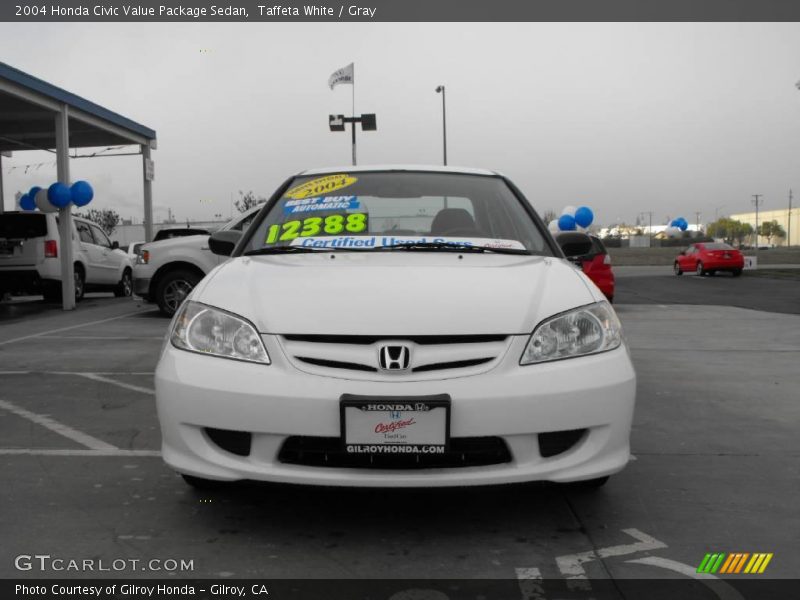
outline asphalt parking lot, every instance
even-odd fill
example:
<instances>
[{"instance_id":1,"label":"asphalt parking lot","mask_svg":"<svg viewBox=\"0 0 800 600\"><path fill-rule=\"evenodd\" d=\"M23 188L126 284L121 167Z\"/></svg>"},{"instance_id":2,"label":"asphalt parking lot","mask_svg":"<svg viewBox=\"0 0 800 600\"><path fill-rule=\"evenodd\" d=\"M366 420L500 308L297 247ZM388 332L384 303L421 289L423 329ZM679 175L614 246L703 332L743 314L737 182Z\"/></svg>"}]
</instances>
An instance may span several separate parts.
<instances>
[{"instance_id":1,"label":"asphalt parking lot","mask_svg":"<svg viewBox=\"0 0 800 600\"><path fill-rule=\"evenodd\" d=\"M622 272L618 280L617 309L625 327L639 378L638 401L632 438L634 461L597 493L551 484L444 490L351 490L249 484L208 494L193 491L161 463L152 376L167 322L150 307L128 299L92 297L71 314L41 303L0 305L0 462L4 484L0 496L0 577L100 577L361 578L571 578L579 586L583 578L690 578L706 552L774 552L767 574L775 578L795 577L800 567L799 421L800 289L795 282L747 278L701 278ZM193 560L192 572L147 572L139 568L107 573L17 571L13 561L19 554L45 554L64 558Z\"/></svg>"}]
</instances>

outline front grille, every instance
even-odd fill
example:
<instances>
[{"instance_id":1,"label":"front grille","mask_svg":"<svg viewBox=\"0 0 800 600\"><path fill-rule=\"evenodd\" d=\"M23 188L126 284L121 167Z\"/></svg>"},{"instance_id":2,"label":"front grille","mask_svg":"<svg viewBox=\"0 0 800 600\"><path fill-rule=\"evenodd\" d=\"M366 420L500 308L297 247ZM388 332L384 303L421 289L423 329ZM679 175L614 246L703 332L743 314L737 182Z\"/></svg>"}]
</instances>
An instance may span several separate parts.
<instances>
[{"instance_id":1,"label":"front grille","mask_svg":"<svg viewBox=\"0 0 800 600\"><path fill-rule=\"evenodd\" d=\"M252 437L251 433L238 431L209 428L205 428L204 430L209 439L215 444L222 449L233 454L241 456L249 456L251 449L251 441Z\"/></svg>"},{"instance_id":2,"label":"front grille","mask_svg":"<svg viewBox=\"0 0 800 600\"><path fill-rule=\"evenodd\" d=\"M296 356L297 359L308 364L330 368L339 369L346 369L373 372L377 372L377 368L358 363L339 361L324 359L319 359L310 357Z\"/></svg>"},{"instance_id":3,"label":"front grille","mask_svg":"<svg viewBox=\"0 0 800 600\"><path fill-rule=\"evenodd\" d=\"M301 361L312 365L337 369L346 369L370 372L378 372L377 368L367 365L358 363L315 358L300 356L295 357ZM494 359L492 357L426 364L410 370L415 373L459 368L464 368L484 364Z\"/></svg>"},{"instance_id":4,"label":"front grille","mask_svg":"<svg viewBox=\"0 0 800 600\"><path fill-rule=\"evenodd\" d=\"M575 430L570 430L542 433L538 435L540 451L540 455L545 458L552 457L564 453L576 445L584 436L587 430L585 429L577 429Z\"/></svg>"},{"instance_id":5,"label":"front grille","mask_svg":"<svg viewBox=\"0 0 800 600\"><path fill-rule=\"evenodd\" d=\"M484 358L470 359L466 360L434 363L423 365L412 369L413 372L422 372L447 369L462 368L484 364L493 360L493 357L486 357Z\"/></svg>"},{"instance_id":6,"label":"front grille","mask_svg":"<svg viewBox=\"0 0 800 600\"><path fill-rule=\"evenodd\" d=\"M500 334L454 335L414 335L410 336L374 335L346 335L284 334L283 337L288 341L337 344L369 345L386 340L396 341L405 340L421 345L461 344L499 342L505 341L508 336Z\"/></svg>"},{"instance_id":7,"label":"front grille","mask_svg":"<svg viewBox=\"0 0 800 600\"><path fill-rule=\"evenodd\" d=\"M510 339L508 335L431 335L390 337L386 336L286 334L279 337L287 354L303 369L303 364L331 371L349 371L347 378L368 379L385 376L379 366L379 357L384 345L403 345L408 347L410 352L410 368L393 370L392 377L410 376L421 378L435 377L436 372L447 370L455 372L492 364L507 350Z\"/></svg>"},{"instance_id":8,"label":"front grille","mask_svg":"<svg viewBox=\"0 0 800 600\"><path fill-rule=\"evenodd\" d=\"M351 454L345 453L341 438L293 436L286 439L281 448L278 458L281 463L317 467L379 469L405 469L450 468L485 466L506 463L512 460L510 453L503 439L498 437L477 437L451 438L448 451L443 454L414 455L410 454L385 455Z\"/></svg>"}]
</instances>

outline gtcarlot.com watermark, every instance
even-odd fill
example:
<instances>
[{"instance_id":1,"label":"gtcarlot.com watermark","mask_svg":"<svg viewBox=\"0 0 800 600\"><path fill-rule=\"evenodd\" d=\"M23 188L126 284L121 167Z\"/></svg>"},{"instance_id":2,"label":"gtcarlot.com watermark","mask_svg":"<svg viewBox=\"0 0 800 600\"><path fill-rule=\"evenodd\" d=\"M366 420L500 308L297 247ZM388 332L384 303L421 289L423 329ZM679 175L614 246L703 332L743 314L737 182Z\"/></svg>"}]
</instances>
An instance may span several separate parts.
<instances>
[{"instance_id":1,"label":"gtcarlot.com watermark","mask_svg":"<svg viewBox=\"0 0 800 600\"><path fill-rule=\"evenodd\" d=\"M37 554L33 555L23 554L17 556L14 561L15 568L19 571L64 572L122 572L139 571L164 573L165 572L189 572L194 570L194 559L189 559L158 558L146 560L131 558L103 559L83 558L79 559L58 557L45 554Z\"/></svg>"}]
</instances>

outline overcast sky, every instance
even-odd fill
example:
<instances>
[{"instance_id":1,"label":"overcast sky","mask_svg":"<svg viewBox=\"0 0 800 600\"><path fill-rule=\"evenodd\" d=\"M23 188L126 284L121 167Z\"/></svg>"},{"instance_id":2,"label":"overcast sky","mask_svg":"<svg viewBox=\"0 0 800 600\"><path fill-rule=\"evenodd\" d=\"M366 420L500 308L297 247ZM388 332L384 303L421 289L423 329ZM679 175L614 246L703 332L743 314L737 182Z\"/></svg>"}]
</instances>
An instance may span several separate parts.
<instances>
[{"instance_id":1,"label":"overcast sky","mask_svg":"<svg viewBox=\"0 0 800 600\"><path fill-rule=\"evenodd\" d=\"M336 69L355 61L356 112L377 112L378 132L359 133L359 163L441 163L441 98L434 89L446 84L449 164L492 168L511 176L540 212L586 203L595 210L597 223L633 222L640 211L654 211L654 224L670 217L712 219L715 213L748 212L752 193L764 194L764 210L785 207L790 186L800 195L800 73L800 24L262 24L4 24L0 25L0 60L157 130L155 198L157 221L166 216L164 207L171 206L178 219L210 219L215 213L229 215L231 196L244 189L267 197L287 176L304 168L350 164L349 133L329 133L326 115L351 112L351 86L327 87L327 78ZM142 219L141 157L71 160L72 180L87 179L96 186L96 208L116 208L124 218ZM53 161L53 154L24 151L2 161L6 206L11 209L14 192L55 181L55 167L50 164L24 174L24 164Z\"/></svg>"}]
</instances>

